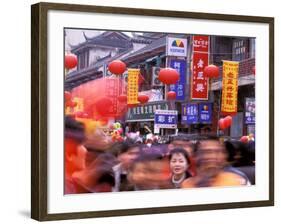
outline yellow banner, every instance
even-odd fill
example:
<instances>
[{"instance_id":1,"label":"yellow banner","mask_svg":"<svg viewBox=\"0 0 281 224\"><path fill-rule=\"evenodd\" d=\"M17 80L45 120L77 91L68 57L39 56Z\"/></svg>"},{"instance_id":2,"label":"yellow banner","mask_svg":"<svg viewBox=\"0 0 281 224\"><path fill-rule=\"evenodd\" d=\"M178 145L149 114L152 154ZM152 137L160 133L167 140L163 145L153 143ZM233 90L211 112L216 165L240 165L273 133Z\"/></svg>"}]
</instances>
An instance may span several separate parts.
<instances>
[{"instance_id":1,"label":"yellow banner","mask_svg":"<svg viewBox=\"0 0 281 224\"><path fill-rule=\"evenodd\" d=\"M140 72L140 69L128 69L128 76L127 93L127 104L138 104L138 80Z\"/></svg>"},{"instance_id":2,"label":"yellow banner","mask_svg":"<svg viewBox=\"0 0 281 224\"><path fill-rule=\"evenodd\" d=\"M79 111L82 111L80 112L84 111L84 102L83 98L74 97L72 100L74 102L76 102L76 106L74 107L65 107L65 114L67 115L71 115Z\"/></svg>"},{"instance_id":3,"label":"yellow banner","mask_svg":"<svg viewBox=\"0 0 281 224\"><path fill-rule=\"evenodd\" d=\"M239 62L229 61L223 61L223 67L222 88L222 97L221 112L226 113L236 113L237 111L237 105L238 85L239 64Z\"/></svg>"},{"instance_id":4,"label":"yellow banner","mask_svg":"<svg viewBox=\"0 0 281 224\"><path fill-rule=\"evenodd\" d=\"M73 109L74 113L80 111L84 111L84 102L83 98L74 97L73 100L73 101L77 103L75 107Z\"/></svg>"}]
</instances>

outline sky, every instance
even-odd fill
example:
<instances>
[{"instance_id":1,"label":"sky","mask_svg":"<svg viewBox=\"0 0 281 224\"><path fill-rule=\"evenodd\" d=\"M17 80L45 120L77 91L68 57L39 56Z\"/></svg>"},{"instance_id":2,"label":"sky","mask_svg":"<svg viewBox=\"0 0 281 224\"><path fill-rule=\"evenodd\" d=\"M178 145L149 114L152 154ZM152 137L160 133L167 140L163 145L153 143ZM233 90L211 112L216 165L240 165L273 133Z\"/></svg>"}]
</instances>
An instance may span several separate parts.
<instances>
[{"instance_id":1,"label":"sky","mask_svg":"<svg viewBox=\"0 0 281 224\"><path fill-rule=\"evenodd\" d=\"M65 45L66 51L69 51L70 49L70 45L77 45L80 43L84 42L85 40L83 33L83 32L85 33L87 37L93 37L98 35L104 32L105 31L93 30L92 30L74 29L65 29L66 37L65 41L66 47ZM126 35L131 36L132 36L131 32L124 32Z\"/></svg>"}]
</instances>

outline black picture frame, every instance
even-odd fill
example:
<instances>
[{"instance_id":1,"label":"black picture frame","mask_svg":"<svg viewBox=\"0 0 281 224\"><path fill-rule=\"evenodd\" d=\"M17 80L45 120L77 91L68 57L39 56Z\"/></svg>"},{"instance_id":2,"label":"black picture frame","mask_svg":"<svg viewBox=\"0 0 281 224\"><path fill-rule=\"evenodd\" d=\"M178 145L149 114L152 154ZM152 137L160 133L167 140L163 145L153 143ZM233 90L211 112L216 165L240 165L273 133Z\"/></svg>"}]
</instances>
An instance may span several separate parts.
<instances>
[{"instance_id":1,"label":"black picture frame","mask_svg":"<svg viewBox=\"0 0 281 224\"><path fill-rule=\"evenodd\" d=\"M268 206L274 206L274 18L268 17L245 16L203 13L176 11L170 11L146 9L134 8L126 8L68 4L46 3L39 3L31 6L31 62L31 85L32 89L31 94L31 130L32 138L31 157L32 155L31 174L31 218L41 221L67 219L72 219L134 215L179 212L233 208L238 208ZM60 10L72 12L96 12L108 14L124 14L140 16L154 16L170 18L188 18L223 21L248 22L268 24L269 26L269 119L269 200L257 201L196 205L145 208L102 211L95 211L68 213L52 214L48 214L48 199L47 189L48 177L47 168L48 142L47 129L48 123L47 114L48 108L47 89L47 57L48 40L47 29L48 24L47 15L49 10Z\"/></svg>"}]
</instances>

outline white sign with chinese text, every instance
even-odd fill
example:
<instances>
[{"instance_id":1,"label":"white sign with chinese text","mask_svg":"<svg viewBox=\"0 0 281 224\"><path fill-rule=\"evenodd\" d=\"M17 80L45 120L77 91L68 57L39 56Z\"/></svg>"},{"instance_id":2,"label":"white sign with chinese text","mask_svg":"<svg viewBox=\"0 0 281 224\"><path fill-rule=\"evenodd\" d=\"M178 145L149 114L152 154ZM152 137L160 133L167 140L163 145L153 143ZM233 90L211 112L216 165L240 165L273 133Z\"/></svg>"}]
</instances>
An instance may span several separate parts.
<instances>
[{"instance_id":1,"label":"white sign with chinese text","mask_svg":"<svg viewBox=\"0 0 281 224\"><path fill-rule=\"evenodd\" d=\"M177 121L178 111L176 110L156 110L155 113L154 126L156 129L163 128L169 128L173 129L177 128Z\"/></svg>"}]
</instances>

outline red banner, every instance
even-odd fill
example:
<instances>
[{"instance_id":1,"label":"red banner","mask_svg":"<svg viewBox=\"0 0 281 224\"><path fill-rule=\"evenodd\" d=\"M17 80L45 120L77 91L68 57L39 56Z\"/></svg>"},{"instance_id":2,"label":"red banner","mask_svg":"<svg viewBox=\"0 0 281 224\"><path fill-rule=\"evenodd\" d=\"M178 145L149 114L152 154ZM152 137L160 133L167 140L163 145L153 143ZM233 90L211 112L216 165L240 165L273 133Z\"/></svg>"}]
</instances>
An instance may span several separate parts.
<instances>
[{"instance_id":1,"label":"red banner","mask_svg":"<svg viewBox=\"0 0 281 224\"><path fill-rule=\"evenodd\" d=\"M208 53L209 51L209 36L203 36L195 35L197 36L193 36L193 52L204 52Z\"/></svg>"},{"instance_id":2,"label":"red banner","mask_svg":"<svg viewBox=\"0 0 281 224\"><path fill-rule=\"evenodd\" d=\"M208 100L208 92L209 82L208 78L204 76L203 71L205 67L206 66L207 66L209 62L209 58L208 53L205 53L193 52L193 65L191 79L191 99L196 100Z\"/></svg>"}]
</instances>

